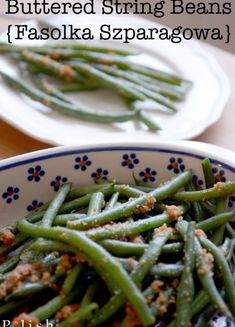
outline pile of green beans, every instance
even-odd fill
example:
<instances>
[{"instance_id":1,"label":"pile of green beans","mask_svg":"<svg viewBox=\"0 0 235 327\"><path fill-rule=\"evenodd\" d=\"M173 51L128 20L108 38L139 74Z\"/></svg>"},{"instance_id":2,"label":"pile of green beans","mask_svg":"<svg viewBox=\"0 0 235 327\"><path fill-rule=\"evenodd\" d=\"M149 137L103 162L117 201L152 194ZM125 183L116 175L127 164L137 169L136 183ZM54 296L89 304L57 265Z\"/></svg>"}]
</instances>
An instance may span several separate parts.
<instances>
[{"instance_id":1,"label":"pile of green beans","mask_svg":"<svg viewBox=\"0 0 235 327\"><path fill-rule=\"evenodd\" d=\"M184 101L193 83L178 76L145 66L141 64L134 63L133 58L137 57L140 53L117 48L111 48L99 45L73 44L48 45L41 47L22 47L0 43L0 53L15 62L16 66L25 77L26 82L7 75L4 71L0 71L0 75L4 81L15 90L44 105L63 114L82 120L100 123L120 123L129 121L140 122L146 126L150 131L157 132L160 127L144 108L142 104L145 100L150 100L155 103L155 109L168 114L174 114L178 109L177 102ZM120 95L128 111L121 113L105 112L86 108L69 97L67 93L86 91L92 91L98 89L107 89Z\"/></svg>"},{"instance_id":2,"label":"pile of green beans","mask_svg":"<svg viewBox=\"0 0 235 327\"><path fill-rule=\"evenodd\" d=\"M230 223L235 218L235 211L226 210L226 198L235 193L235 182L216 183L212 175L210 161L205 159L202 164L206 183L206 189L199 189L193 185L192 171L186 171L154 189L147 185L140 187L119 184L110 182L73 189L70 183L62 185L54 198L38 210L19 220L15 224L1 228L0 233L2 261L0 265L0 319L24 320L44 324L48 321L54 326L71 327L118 326L122 327L155 326L186 327L195 326L210 327L209 321L217 314L222 315L234 325L235 309L234 240ZM11 244L5 245L3 240L11 233ZM216 208L212 213L207 206Z\"/></svg>"}]
</instances>

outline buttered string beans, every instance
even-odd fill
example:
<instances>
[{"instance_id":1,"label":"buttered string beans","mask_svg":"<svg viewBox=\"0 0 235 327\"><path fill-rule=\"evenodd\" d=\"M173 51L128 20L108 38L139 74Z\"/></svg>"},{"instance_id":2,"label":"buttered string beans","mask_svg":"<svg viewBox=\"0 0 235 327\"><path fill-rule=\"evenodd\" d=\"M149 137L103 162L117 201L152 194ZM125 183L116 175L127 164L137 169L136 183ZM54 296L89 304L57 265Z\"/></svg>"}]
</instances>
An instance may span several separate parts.
<instances>
[{"instance_id":1,"label":"buttered string beans","mask_svg":"<svg viewBox=\"0 0 235 327\"><path fill-rule=\"evenodd\" d=\"M211 319L215 313L221 313L232 322L234 318L234 303L235 299L233 250L235 242L225 228L220 246L213 242L214 231L234 220L235 211L210 212L201 205L209 201L214 204L235 192L235 182L213 184L208 182L208 188L198 190L192 189L192 172L189 170L154 189L143 186L142 189L132 186L108 182L103 184L71 189L71 184L64 184L53 199L49 201L39 210L32 213L15 224L0 229L1 244L0 251L4 258L0 266L0 318L30 320L36 323L45 323L46 319L57 321L64 327L109 325L126 326L153 326L159 323L164 323L169 326L193 326L205 320L205 312ZM194 203L199 203L201 212L200 219L195 208ZM16 250L17 256L12 256ZM9 243L6 247L6 238Z\"/></svg>"},{"instance_id":2,"label":"buttered string beans","mask_svg":"<svg viewBox=\"0 0 235 327\"><path fill-rule=\"evenodd\" d=\"M139 52L101 45L92 45L80 43L70 44L47 45L40 47L24 47L0 43L0 54L10 57L22 74L22 67L27 74L28 82L24 83L4 72L0 72L3 81L15 90L24 94L36 101L60 113L77 119L99 123L121 123L133 120L135 128L140 128L143 123L151 132L157 132L162 128L142 103L150 99L149 109L151 109L151 102L155 102L154 109L173 115L179 108L180 104L187 96L192 86L191 82L179 76L134 62L138 58ZM132 112L115 113L98 111L87 108L67 95L71 92L91 92L97 89L107 89L118 94L122 99L125 106Z\"/></svg>"}]
</instances>

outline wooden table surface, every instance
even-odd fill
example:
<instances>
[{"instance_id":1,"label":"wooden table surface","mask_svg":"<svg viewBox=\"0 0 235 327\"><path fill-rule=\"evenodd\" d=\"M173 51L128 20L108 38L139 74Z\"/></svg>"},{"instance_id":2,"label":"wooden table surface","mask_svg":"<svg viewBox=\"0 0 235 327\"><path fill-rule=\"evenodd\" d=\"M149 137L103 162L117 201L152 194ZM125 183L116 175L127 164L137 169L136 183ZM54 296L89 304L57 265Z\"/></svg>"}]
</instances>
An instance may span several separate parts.
<instances>
[{"instance_id":1,"label":"wooden table surface","mask_svg":"<svg viewBox=\"0 0 235 327\"><path fill-rule=\"evenodd\" d=\"M218 122L212 126L195 140L214 144L235 151L235 56L219 49L208 45L203 46L212 53L226 72L230 80L231 86L231 96L226 106L222 116ZM6 158L20 154L50 147L51 145L41 142L31 138L9 125L0 118L0 159ZM4 30L9 22L4 17L0 17L0 32Z\"/></svg>"}]
</instances>

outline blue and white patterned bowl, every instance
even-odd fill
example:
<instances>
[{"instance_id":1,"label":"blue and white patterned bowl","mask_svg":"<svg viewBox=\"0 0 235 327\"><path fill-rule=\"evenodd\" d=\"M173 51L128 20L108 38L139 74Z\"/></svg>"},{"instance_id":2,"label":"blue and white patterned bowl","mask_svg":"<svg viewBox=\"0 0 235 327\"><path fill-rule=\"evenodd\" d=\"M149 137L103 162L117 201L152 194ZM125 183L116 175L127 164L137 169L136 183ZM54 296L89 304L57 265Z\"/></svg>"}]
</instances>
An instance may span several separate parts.
<instances>
[{"instance_id":1,"label":"blue and white patterned bowl","mask_svg":"<svg viewBox=\"0 0 235 327\"><path fill-rule=\"evenodd\" d=\"M214 174L217 181L224 181L235 180L235 153L210 145L194 142L169 142L165 143L142 143L120 144L71 147L61 147L35 152L5 160L0 163L0 225L8 224L23 216L28 212L48 201L64 182L70 181L75 186L92 184L98 179L115 179L119 182L134 184L134 178L148 182L156 186L189 168L193 169L194 182L200 185L204 184L201 161L204 157L208 157L212 160ZM224 327L229 326L226 322L224 317L214 317L211 326L218 327ZM228 198L228 207L235 207L235 195Z\"/></svg>"},{"instance_id":2,"label":"blue and white patterned bowl","mask_svg":"<svg viewBox=\"0 0 235 327\"><path fill-rule=\"evenodd\" d=\"M0 225L14 221L45 202L57 191L60 185L68 181L73 182L74 186L93 184L96 179L115 179L119 182L134 184L134 178L156 185L165 181L185 170L191 168L193 169L195 183L204 184L201 166L201 159L208 156L212 159L214 173L218 181L235 180L235 153L213 146L195 142L168 142L166 143L120 144L71 147L59 147L36 152L4 160L0 164ZM228 207L235 207L235 195L228 199Z\"/></svg>"}]
</instances>

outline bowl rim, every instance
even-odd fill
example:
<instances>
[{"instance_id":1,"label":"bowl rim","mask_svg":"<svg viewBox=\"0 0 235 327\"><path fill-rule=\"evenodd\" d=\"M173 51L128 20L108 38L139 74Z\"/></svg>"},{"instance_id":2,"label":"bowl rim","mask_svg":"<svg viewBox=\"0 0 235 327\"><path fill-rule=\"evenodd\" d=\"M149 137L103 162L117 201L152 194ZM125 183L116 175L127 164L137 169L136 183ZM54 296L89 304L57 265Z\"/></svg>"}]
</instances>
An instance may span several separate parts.
<instances>
[{"instance_id":1,"label":"bowl rim","mask_svg":"<svg viewBox=\"0 0 235 327\"><path fill-rule=\"evenodd\" d=\"M146 142L142 142L121 142L101 143L90 145L90 144L53 147L41 150L30 152L16 156L11 157L0 161L0 172L26 164L46 159L67 156L65 155L77 154L85 152L100 152L105 151L126 150L131 149L136 150L144 150L154 152L177 153L175 154L185 155L196 158L201 159L208 156L214 164L222 165L226 168L235 173L235 152L215 145L194 141L160 141Z\"/></svg>"}]
</instances>

